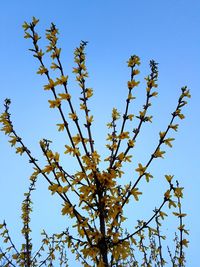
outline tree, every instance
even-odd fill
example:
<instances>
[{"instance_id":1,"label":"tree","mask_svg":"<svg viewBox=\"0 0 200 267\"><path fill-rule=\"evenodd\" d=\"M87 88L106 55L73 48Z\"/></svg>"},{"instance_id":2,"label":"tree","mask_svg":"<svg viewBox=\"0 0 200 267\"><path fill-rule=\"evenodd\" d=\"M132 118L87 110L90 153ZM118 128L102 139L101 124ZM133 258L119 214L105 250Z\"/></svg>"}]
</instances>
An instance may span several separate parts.
<instances>
[{"instance_id":1,"label":"tree","mask_svg":"<svg viewBox=\"0 0 200 267\"><path fill-rule=\"evenodd\" d=\"M93 90L86 85L87 73L85 50L87 42L81 41L80 46L75 49L74 55L75 67L73 71L81 91L80 102L80 112L76 112L68 86L68 77L65 73L61 61L61 48L57 46L58 36L58 30L53 23L46 31L46 37L49 43L45 53L40 47L38 42L40 38L36 30L39 20L33 17L32 23L24 22L25 38L31 40L33 44L32 52L34 57L38 60L40 65L37 73L46 76L48 82L43 89L52 93L53 99L49 100L50 108L56 109L60 115L62 122L57 124L59 131L66 131L69 143L65 145L65 152L76 159L79 170L71 175L60 163L60 154L51 149L51 141L44 139L40 141L40 146L47 163L45 167L41 167L40 163L32 154L14 128L9 110L11 101L7 98L4 105L5 109L1 116L2 130L8 136L11 146L15 147L17 154L26 154L34 170L30 178L30 186L22 205L22 214L24 243L18 251L10 236L5 222L0 225L2 239L10 245L3 252L2 248L0 256L6 262L5 266L53 266L57 256L60 266L67 266L67 248L76 254L76 259L81 262L83 266L163 266L167 264L173 266L185 266L185 257L184 248L188 246L188 241L185 237L188 233L182 220L186 215L182 210L181 201L183 197L183 189L170 173L165 175L168 186L165 190L159 206L154 209L151 217L145 220L139 220L134 230L129 230L123 227L124 222L131 219L124 217L124 208L132 202L138 201L142 193L139 189L140 182L145 179L149 183L153 176L149 171L149 167L153 161L164 156L163 146L172 147L173 137L169 137L169 132L178 130L177 119L185 119L181 108L187 104L186 98L191 97L187 86L181 88L181 93L176 107L165 130L160 132L157 145L146 164L139 163L135 171L138 179L131 179L126 185L123 181L124 174L123 167L126 163L131 163L132 154L137 138L144 123L152 122L152 116L147 114L152 104L152 99L157 96L158 65L154 60L150 60L150 73L146 78L146 100L138 115L130 114L129 109L131 102L135 99L134 92L139 84L136 78L139 73L140 58L133 54L127 62L130 69L130 78L126 85L128 90L123 117L115 107L112 111L111 120L107 125L109 130L106 146L110 155L103 160L107 163L106 169L102 170L100 164L104 157L96 151L92 133L93 117L89 108L89 101L93 94ZM40 174L48 183L50 192L59 196L63 202L62 214L69 217L77 231L77 236L71 235L68 227L61 233L50 236L44 231L41 247L34 253L32 249L30 222L30 214L32 210L31 195ZM178 230L174 238L175 246L174 251L165 245L165 237L161 232L162 222L167 215L162 209L166 206L172 210L179 223ZM48 52L53 61L49 69L44 62L44 57ZM127 130L128 122L134 118L137 122L135 129ZM51 70L56 71L57 79L51 77ZM63 111L67 104L69 111L68 115ZM71 129L76 126L76 134L74 135ZM41 260L43 254L46 249L46 256ZM75 198L78 204L74 203ZM10 252L12 257L8 256Z\"/></svg>"}]
</instances>

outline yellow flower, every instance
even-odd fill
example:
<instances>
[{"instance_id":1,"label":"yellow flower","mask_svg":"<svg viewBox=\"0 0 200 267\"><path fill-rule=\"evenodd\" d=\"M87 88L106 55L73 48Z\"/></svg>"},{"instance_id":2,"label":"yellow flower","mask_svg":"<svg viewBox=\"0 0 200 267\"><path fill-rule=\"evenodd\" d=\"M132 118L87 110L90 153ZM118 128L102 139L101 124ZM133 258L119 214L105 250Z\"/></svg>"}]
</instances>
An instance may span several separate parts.
<instances>
[{"instance_id":1,"label":"yellow flower","mask_svg":"<svg viewBox=\"0 0 200 267\"><path fill-rule=\"evenodd\" d=\"M140 118L144 118L146 113L146 110L142 110L144 111L139 111L140 115Z\"/></svg>"},{"instance_id":2,"label":"yellow flower","mask_svg":"<svg viewBox=\"0 0 200 267\"><path fill-rule=\"evenodd\" d=\"M86 110L86 105L81 103L80 105L80 109L85 110Z\"/></svg>"},{"instance_id":3,"label":"yellow flower","mask_svg":"<svg viewBox=\"0 0 200 267\"><path fill-rule=\"evenodd\" d=\"M135 188L131 190L131 193L134 197L137 202L139 200L138 196L142 194L142 192L140 192L139 193L138 188Z\"/></svg>"},{"instance_id":4,"label":"yellow flower","mask_svg":"<svg viewBox=\"0 0 200 267\"><path fill-rule=\"evenodd\" d=\"M112 116L113 120L116 120L120 118L120 114L117 110L116 108L113 108L112 112Z\"/></svg>"},{"instance_id":5,"label":"yellow flower","mask_svg":"<svg viewBox=\"0 0 200 267\"><path fill-rule=\"evenodd\" d=\"M90 98L93 94L93 92L92 88L88 88L85 90L86 94L86 98Z\"/></svg>"},{"instance_id":6,"label":"yellow flower","mask_svg":"<svg viewBox=\"0 0 200 267\"><path fill-rule=\"evenodd\" d=\"M127 60L128 66L129 67L134 67L136 65L140 65L140 58L138 56L134 55L133 56L132 55L128 61Z\"/></svg>"},{"instance_id":7,"label":"yellow flower","mask_svg":"<svg viewBox=\"0 0 200 267\"><path fill-rule=\"evenodd\" d=\"M58 131L63 131L65 127L65 125L63 124L56 124L58 127Z\"/></svg>"},{"instance_id":8,"label":"yellow flower","mask_svg":"<svg viewBox=\"0 0 200 267\"><path fill-rule=\"evenodd\" d=\"M67 145L65 145L66 149L65 153L64 151L65 154L69 153L71 155L72 154L73 156L77 156L75 155L80 156L80 152L78 148L74 148Z\"/></svg>"},{"instance_id":9,"label":"yellow flower","mask_svg":"<svg viewBox=\"0 0 200 267\"><path fill-rule=\"evenodd\" d=\"M8 141L11 143L11 146L14 146L18 140L18 138L14 136L10 136L11 140Z\"/></svg>"},{"instance_id":10,"label":"yellow flower","mask_svg":"<svg viewBox=\"0 0 200 267\"><path fill-rule=\"evenodd\" d=\"M128 100L132 100L136 98L130 93L128 95Z\"/></svg>"},{"instance_id":11,"label":"yellow flower","mask_svg":"<svg viewBox=\"0 0 200 267\"><path fill-rule=\"evenodd\" d=\"M172 123L169 127L175 131L179 130L178 129L179 124L178 126L178 124L172 125Z\"/></svg>"},{"instance_id":12,"label":"yellow flower","mask_svg":"<svg viewBox=\"0 0 200 267\"><path fill-rule=\"evenodd\" d=\"M54 160L57 162L59 162L59 160L60 156L58 152L55 152L54 156Z\"/></svg>"},{"instance_id":13,"label":"yellow flower","mask_svg":"<svg viewBox=\"0 0 200 267\"><path fill-rule=\"evenodd\" d=\"M155 91L151 93L151 97L156 97L158 94L159 93Z\"/></svg>"},{"instance_id":14,"label":"yellow flower","mask_svg":"<svg viewBox=\"0 0 200 267\"><path fill-rule=\"evenodd\" d=\"M141 163L139 163L138 166L139 167L135 169L138 173L139 171L139 174L140 176L144 174L146 170L146 167L143 167Z\"/></svg>"},{"instance_id":15,"label":"yellow flower","mask_svg":"<svg viewBox=\"0 0 200 267\"><path fill-rule=\"evenodd\" d=\"M45 168L41 171L44 173L48 173L48 174L52 171L53 171L55 167L51 165L49 165L45 166Z\"/></svg>"},{"instance_id":16,"label":"yellow flower","mask_svg":"<svg viewBox=\"0 0 200 267\"><path fill-rule=\"evenodd\" d=\"M134 116L133 114L130 114L126 117L128 117L128 119L132 121L132 120Z\"/></svg>"},{"instance_id":17,"label":"yellow flower","mask_svg":"<svg viewBox=\"0 0 200 267\"><path fill-rule=\"evenodd\" d=\"M90 124L93 122L93 116L88 117L90 116L86 116L86 119L89 125Z\"/></svg>"},{"instance_id":18,"label":"yellow flower","mask_svg":"<svg viewBox=\"0 0 200 267\"><path fill-rule=\"evenodd\" d=\"M169 200L171 198L170 191L171 190L167 190L164 195L167 200Z\"/></svg>"},{"instance_id":19,"label":"yellow flower","mask_svg":"<svg viewBox=\"0 0 200 267\"><path fill-rule=\"evenodd\" d=\"M183 196L183 192L182 192L184 188L182 187L183 188L179 187L176 187L174 191L174 195L177 197L178 197L182 198Z\"/></svg>"},{"instance_id":20,"label":"yellow flower","mask_svg":"<svg viewBox=\"0 0 200 267\"><path fill-rule=\"evenodd\" d=\"M47 151L46 156L47 154L47 156L50 160L53 159L54 155L52 151L51 150Z\"/></svg>"},{"instance_id":21,"label":"yellow flower","mask_svg":"<svg viewBox=\"0 0 200 267\"><path fill-rule=\"evenodd\" d=\"M163 158L163 153L164 155L165 151L161 151L160 148L158 148L153 155L156 159L157 158L159 157Z\"/></svg>"},{"instance_id":22,"label":"yellow flower","mask_svg":"<svg viewBox=\"0 0 200 267\"><path fill-rule=\"evenodd\" d=\"M41 75L48 72L47 68L45 68L45 67L41 65L38 70L37 73L37 74L41 74Z\"/></svg>"},{"instance_id":23,"label":"yellow flower","mask_svg":"<svg viewBox=\"0 0 200 267\"><path fill-rule=\"evenodd\" d=\"M12 257L14 259L18 259L19 255L17 254L13 254Z\"/></svg>"},{"instance_id":24,"label":"yellow flower","mask_svg":"<svg viewBox=\"0 0 200 267\"><path fill-rule=\"evenodd\" d=\"M129 138L129 132L123 132L117 137L120 139L124 139Z\"/></svg>"},{"instance_id":25,"label":"yellow flower","mask_svg":"<svg viewBox=\"0 0 200 267\"><path fill-rule=\"evenodd\" d=\"M16 149L16 153L19 153L21 155L25 152L25 148L23 147L17 147Z\"/></svg>"},{"instance_id":26,"label":"yellow flower","mask_svg":"<svg viewBox=\"0 0 200 267\"><path fill-rule=\"evenodd\" d=\"M67 93L60 93L58 94L61 100L69 100L71 97L71 95Z\"/></svg>"},{"instance_id":27,"label":"yellow flower","mask_svg":"<svg viewBox=\"0 0 200 267\"><path fill-rule=\"evenodd\" d=\"M149 88L156 87L157 87L157 84L154 82L156 81L151 79L147 81L147 85Z\"/></svg>"},{"instance_id":28,"label":"yellow flower","mask_svg":"<svg viewBox=\"0 0 200 267\"><path fill-rule=\"evenodd\" d=\"M69 113L69 117L73 120L74 120L74 121L78 119L78 118L76 114L77 113Z\"/></svg>"},{"instance_id":29,"label":"yellow flower","mask_svg":"<svg viewBox=\"0 0 200 267\"><path fill-rule=\"evenodd\" d=\"M159 215L164 221L164 217L169 216L167 214L162 211L159 211Z\"/></svg>"},{"instance_id":30,"label":"yellow flower","mask_svg":"<svg viewBox=\"0 0 200 267\"><path fill-rule=\"evenodd\" d=\"M175 207L176 209L177 206L175 202L170 199L168 201L168 207L171 208L171 206Z\"/></svg>"},{"instance_id":31,"label":"yellow flower","mask_svg":"<svg viewBox=\"0 0 200 267\"><path fill-rule=\"evenodd\" d=\"M56 84L50 77L49 82L49 84L45 85L44 86L44 90L49 90L54 88Z\"/></svg>"},{"instance_id":32,"label":"yellow flower","mask_svg":"<svg viewBox=\"0 0 200 267\"><path fill-rule=\"evenodd\" d=\"M67 145L65 145L66 149L65 153L64 151L65 154L69 153L69 154L73 153L74 150L73 147L71 147Z\"/></svg>"},{"instance_id":33,"label":"yellow flower","mask_svg":"<svg viewBox=\"0 0 200 267\"><path fill-rule=\"evenodd\" d=\"M141 72L137 69L134 69L133 71L133 75L136 75L140 73Z\"/></svg>"},{"instance_id":34,"label":"yellow flower","mask_svg":"<svg viewBox=\"0 0 200 267\"><path fill-rule=\"evenodd\" d=\"M57 184L53 184L48 187L48 188L52 193L52 194L56 193L57 189L59 185Z\"/></svg>"},{"instance_id":35,"label":"yellow flower","mask_svg":"<svg viewBox=\"0 0 200 267\"><path fill-rule=\"evenodd\" d=\"M25 32L24 38L27 39L32 37L31 34L30 34L27 32Z\"/></svg>"},{"instance_id":36,"label":"yellow flower","mask_svg":"<svg viewBox=\"0 0 200 267\"><path fill-rule=\"evenodd\" d=\"M30 27L30 26L27 22L23 22L25 23L21 26L23 27L25 31L29 29Z\"/></svg>"},{"instance_id":37,"label":"yellow flower","mask_svg":"<svg viewBox=\"0 0 200 267\"><path fill-rule=\"evenodd\" d=\"M140 83L139 81L131 80L132 81L128 81L127 84L128 88L131 89L132 89Z\"/></svg>"},{"instance_id":38,"label":"yellow flower","mask_svg":"<svg viewBox=\"0 0 200 267\"><path fill-rule=\"evenodd\" d=\"M187 90L187 87L182 87L184 88L180 88L182 89L182 93L181 97L184 98L182 97L186 97L190 98L191 97L190 92L191 91Z\"/></svg>"},{"instance_id":39,"label":"yellow flower","mask_svg":"<svg viewBox=\"0 0 200 267\"><path fill-rule=\"evenodd\" d=\"M94 162L98 164L100 161L100 155L96 152L98 151L94 151L92 154L92 158Z\"/></svg>"},{"instance_id":40,"label":"yellow flower","mask_svg":"<svg viewBox=\"0 0 200 267\"><path fill-rule=\"evenodd\" d=\"M166 180L170 183L171 183L171 179L172 180L174 176L172 175L165 175Z\"/></svg>"},{"instance_id":41,"label":"yellow flower","mask_svg":"<svg viewBox=\"0 0 200 267\"><path fill-rule=\"evenodd\" d=\"M50 68L54 70L59 68L59 66L53 62L52 63L50 67Z\"/></svg>"},{"instance_id":42,"label":"yellow flower","mask_svg":"<svg viewBox=\"0 0 200 267\"><path fill-rule=\"evenodd\" d=\"M34 26L39 22L39 19L36 19L33 15L32 22Z\"/></svg>"},{"instance_id":43,"label":"yellow flower","mask_svg":"<svg viewBox=\"0 0 200 267\"><path fill-rule=\"evenodd\" d=\"M56 176L58 179L61 178L62 182L66 182L65 174L62 172L56 172Z\"/></svg>"},{"instance_id":44,"label":"yellow flower","mask_svg":"<svg viewBox=\"0 0 200 267\"><path fill-rule=\"evenodd\" d=\"M112 141L115 137L116 138L117 137L112 134L108 134L106 140Z\"/></svg>"},{"instance_id":45,"label":"yellow flower","mask_svg":"<svg viewBox=\"0 0 200 267\"><path fill-rule=\"evenodd\" d=\"M163 139L165 137L166 133L167 132L159 132L160 138L161 139Z\"/></svg>"},{"instance_id":46,"label":"yellow flower","mask_svg":"<svg viewBox=\"0 0 200 267\"><path fill-rule=\"evenodd\" d=\"M177 116L181 119L184 119L185 117L181 112L180 108L179 110L178 108L175 113L175 116Z\"/></svg>"},{"instance_id":47,"label":"yellow flower","mask_svg":"<svg viewBox=\"0 0 200 267\"><path fill-rule=\"evenodd\" d=\"M164 143L170 147L172 147L172 146L171 142L175 140L174 138L167 138L169 139L165 139L164 142Z\"/></svg>"},{"instance_id":48,"label":"yellow flower","mask_svg":"<svg viewBox=\"0 0 200 267\"><path fill-rule=\"evenodd\" d=\"M121 161L124 159L124 153L123 152L119 154L117 158Z\"/></svg>"},{"instance_id":49,"label":"yellow flower","mask_svg":"<svg viewBox=\"0 0 200 267\"><path fill-rule=\"evenodd\" d=\"M59 107L61 102L62 101L58 98L55 100L48 100L48 101L50 104L50 108L52 108Z\"/></svg>"},{"instance_id":50,"label":"yellow flower","mask_svg":"<svg viewBox=\"0 0 200 267\"><path fill-rule=\"evenodd\" d=\"M81 69L85 71L86 71L86 67L84 63L80 64L80 69Z\"/></svg>"},{"instance_id":51,"label":"yellow flower","mask_svg":"<svg viewBox=\"0 0 200 267\"><path fill-rule=\"evenodd\" d=\"M66 202L63 206L64 206L62 210L62 215L68 214L72 212L73 212L73 208L70 204Z\"/></svg>"},{"instance_id":52,"label":"yellow flower","mask_svg":"<svg viewBox=\"0 0 200 267\"><path fill-rule=\"evenodd\" d=\"M63 85L61 84L66 84L67 80L68 80L68 76L63 76L63 75L59 78L57 78L57 84Z\"/></svg>"},{"instance_id":53,"label":"yellow flower","mask_svg":"<svg viewBox=\"0 0 200 267\"><path fill-rule=\"evenodd\" d=\"M181 213L173 212L174 215L180 218L187 216L187 214L185 213Z\"/></svg>"},{"instance_id":54,"label":"yellow flower","mask_svg":"<svg viewBox=\"0 0 200 267\"><path fill-rule=\"evenodd\" d=\"M73 71L71 72L75 73L79 73L79 68L73 68Z\"/></svg>"},{"instance_id":55,"label":"yellow flower","mask_svg":"<svg viewBox=\"0 0 200 267\"><path fill-rule=\"evenodd\" d=\"M51 58L53 59L60 56L61 50L61 48L56 48L54 52L51 54Z\"/></svg>"},{"instance_id":56,"label":"yellow flower","mask_svg":"<svg viewBox=\"0 0 200 267\"><path fill-rule=\"evenodd\" d=\"M186 246L184 247L188 247L188 245L189 241L185 239L183 239L181 243L181 245Z\"/></svg>"},{"instance_id":57,"label":"yellow flower","mask_svg":"<svg viewBox=\"0 0 200 267\"><path fill-rule=\"evenodd\" d=\"M128 145L130 147L134 147L135 143L135 141L130 139L129 138Z\"/></svg>"},{"instance_id":58,"label":"yellow flower","mask_svg":"<svg viewBox=\"0 0 200 267\"><path fill-rule=\"evenodd\" d=\"M44 54L41 49L35 54L34 53L34 57L41 59ZM38 38L39 40L39 37Z\"/></svg>"},{"instance_id":59,"label":"yellow flower","mask_svg":"<svg viewBox=\"0 0 200 267\"><path fill-rule=\"evenodd\" d=\"M150 173L145 173L145 177L147 182L149 182L150 178L154 178L153 177Z\"/></svg>"},{"instance_id":60,"label":"yellow flower","mask_svg":"<svg viewBox=\"0 0 200 267\"><path fill-rule=\"evenodd\" d=\"M81 138L79 134L75 135L77 136L72 137L72 139L74 143L74 145L77 145L80 141L81 143Z\"/></svg>"},{"instance_id":61,"label":"yellow flower","mask_svg":"<svg viewBox=\"0 0 200 267\"><path fill-rule=\"evenodd\" d=\"M132 155L128 155L130 156L125 156L124 159L125 163L126 161L131 162Z\"/></svg>"}]
</instances>

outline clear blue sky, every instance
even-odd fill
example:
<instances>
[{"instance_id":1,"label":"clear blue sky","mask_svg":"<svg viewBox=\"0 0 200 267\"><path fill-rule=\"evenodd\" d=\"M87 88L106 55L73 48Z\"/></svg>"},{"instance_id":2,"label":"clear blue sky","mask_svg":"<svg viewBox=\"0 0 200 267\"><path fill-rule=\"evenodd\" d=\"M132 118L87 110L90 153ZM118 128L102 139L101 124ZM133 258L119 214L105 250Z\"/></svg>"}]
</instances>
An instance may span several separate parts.
<instances>
[{"instance_id":1,"label":"clear blue sky","mask_svg":"<svg viewBox=\"0 0 200 267\"><path fill-rule=\"evenodd\" d=\"M160 176L166 173L173 173L185 188L184 211L189 214L185 222L190 231L190 246L187 252L188 266L199 267L198 252L198 243L200 236L199 223L200 217L198 204L199 200L199 173L198 168L200 160L199 153L199 114L200 110L199 103L200 95L199 84L200 62L200 4L198 0L178 0L174 1L146 0L141 1L127 0L122 1L116 0L84 0L68 1L60 0L38 1L11 1L1 1L0 6L1 13L0 20L0 45L1 57L0 94L1 112L3 108L3 100L8 97L12 100L11 112L16 129L38 158L41 155L38 148L38 141L43 137L55 139L55 147L63 149L62 142L64 138L57 134L55 125L59 121L55 110L49 110L47 100L52 98L41 88L46 81L41 77L35 74L38 64L28 51L31 46L29 41L23 39L22 22L30 20L34 16L40 19L39 31L44 37L44 31L49 25L53 21L60 30L60 44L63 49L63 61L70 78L72 90L77 90L71 72L73 65L73 50L81 40L89 41L87 49L88 67L90 78L88 82L95 91L91 106L94 111L96 128L94 129L97 139L97 147L103 152L102 144L105 138L105 125L109 119L108 115L112 107L116 106L123 112L123 102L126 96L126 82L129 78L129 72L126 66L126 61L131 54L137 54L141 59L141 79L148 74L148 63L151 58L159 63L159 97L154 100L154 107L150 110L154 118L154 123L145 127L136 154L135 164L145 161L154 146L159 130L164 130L169 120L170 114L174 109L181 86L187 85L191 90L192 97L184 111L186 119L180 122L180 131L174 135L175 139L173 150L168 150L164 160L159 161L153 168L154 174ZM6 219L18 243L20 239L19 230L21 226L18 222L20 217L20 204L28 184L27 179L32 170L25 157L20 157L9 147L6 137L1 133L0 144L1 169L0 182L1 191L0 198L0 220ZM64 220L60 215L59 204L55 197L50 197L46 189L47 185L42 179L38 184L38 192L34 193L33 236L36 240L41 229L45 228L50 231L59 230L65 225ZM148 196L152 201L148 206L150 210L146 213L145 207L138 218L144 218L154 207L158 201L155 196L155 189L159 194L160 188L158 178L149 191ZM138 103L136 107L141 106L144 87L138 90ZM41 45L45 45L45 41L41 41Z\"/></svg>"}]
</instances>

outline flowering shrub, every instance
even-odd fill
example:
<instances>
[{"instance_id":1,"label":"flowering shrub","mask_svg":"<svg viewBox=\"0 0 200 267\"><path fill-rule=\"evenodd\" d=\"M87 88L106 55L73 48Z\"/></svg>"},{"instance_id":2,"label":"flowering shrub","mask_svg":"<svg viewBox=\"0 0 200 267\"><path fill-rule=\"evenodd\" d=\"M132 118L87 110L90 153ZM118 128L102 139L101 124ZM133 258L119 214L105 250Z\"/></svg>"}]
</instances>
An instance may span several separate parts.
<instances>
[{"instance_id":1,"label":"flowering shrub","mask_svg":"<svg viewBox=\"0 0 200 267\"><path fill-rule=\"evenodd\" d=\"M76 76L76 80L80 88L80 107L75 110L71 93L68 87L68 77L65 73L61 61L61 48L57 47L58 35L58 30L53 23L46 31L46 37L49 43L45 52L41 49L38 42L40 37L36 31L36 26L39 20L34 17L31 23L24 22L25 38L30 39L33 45L32 51L33 55L39 62L38 74L45 76L47 80L44 90L52 93L52 98L48 100L50 108L57 110L62 120L57 124L59 132L66 131L68 138L68 142L65 146L65 153L76 159L79 170L75 173L71 174L61 165L60 160L61 155L51 149L51 141L44 139L40 141L40 147L46 160L46 166L41 166L38 159L34 157L14 128L9 110L10 100L5 100L5 109L0 118L3 132L8 135L11 146L15 147L17 154L26 154L34 169L33 173L30 178L30 186L22 205L22 214L24 243L18 251L10 236L6 223L0 225L2 239L10 245L5 250L1 250L0 256L4 261L4 266L68 266L67 255L67 249L76 254L76 259L84 266L96 266L100 267L117 266L170 266L185 266L185 257L184 248L188 246L188 241L185 237L188 233L182 220L186 215L182 210L181 201L183 197L183 189L170 173L165 175L168 186L163 192L163 196L158 207L154 209L151 216L145 220L139 220L134 230L129 231L123 227L123 223L132 219L124 217L124 207L140 200L142 192L139 188L141 180L145 179L148 184L153 177L149 171L149 167L153 161L165 156L164 146L172 147L174 139L170 134L178 129L177 119L185 119L181 109L187 104L185 99L191 97L187 87L183 87L176 107L172 114L167 128L160 132L157 144L149 159L145 164L139 163L135 171L138 179L130 179L128 184L122 183L124 175L123 168L124 163L131 163L133 151L139 134L144 123L152 122L152 117L148 112L152 104L153 98L157 96L158 64L154 61L150 60L150 73L146 78L146 102L136 116L128 111L131 103L135 98L134 93L140 82L136 79L139 72L140 58L133 54L127 62L130 69L130 78L127 83L127 95L124 112L122 117L117 109L113 108L110 121L107 125L109 130L106 146L109 152L109 156L105 158L96 150L92 132L93 118L89 106L89 102L93 95L93 89L86 85L88 74L86 64L85 50L87 42L81 41L80 46L75 49L74 56L75 66L72 71ZM68 228L61 233L50 236L44 231L41 247L36 252L32 252L31 230L29 225L32 208L31 194L35 187L36 182L39 175L48 181L50 194L56 194L63 200L62 215L71 218L73 226L77 231L77 236L71 235ZM165 236L160 233L162 222L167 215L163 210L164 205L171 209L179 222L178 230L175 237L175 251L165 246ZM52 60L50 68L46 66L43 59L49 53ZM127 122L133 120L137 122L135 129L127 130ZM99 167L100 161L105 161L108 166L103 170ZM72 134L71 127L73 123L76 128L76 135ZM52 78L51 71L56 71L58 78ZM73 202L72 194L76 195L78 203ZM79 121L80 117L85 120L84 125ZM69 109L66 114L66 105ZM42 251L46 251L46 257Z\"/></svg>"}]
</instances>

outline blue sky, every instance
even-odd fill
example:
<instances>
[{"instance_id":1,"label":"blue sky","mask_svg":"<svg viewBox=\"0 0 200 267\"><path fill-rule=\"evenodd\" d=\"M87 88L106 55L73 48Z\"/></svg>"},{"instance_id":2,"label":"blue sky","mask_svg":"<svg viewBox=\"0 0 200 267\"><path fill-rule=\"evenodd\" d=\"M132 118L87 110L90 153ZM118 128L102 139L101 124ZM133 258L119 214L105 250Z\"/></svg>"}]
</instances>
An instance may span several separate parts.
<instances>
[{"instance_id":1,"label":"blue sky","mask_svg":"<svg viewBox=\"0 0 200 267\"><path fill-rule=\"evenodd\" d=\"M9 1L0 1L0 28L1 32L0 43L1 56L0 95L1 110L3 110L3 100L7 97L12 99L11 112L16 129L33 151L39 158L41 154L38 148L38 142L41 138L46 137L54 140L55 147L63 149L62 142L65 138L57 133L55 125L59 121L55 110L49 110L47 100L52 98L41 87L46 83L45 79L35 74L38 64L27 49L31 47L30 42L24 39L21 25L25 20L30 21L33 15L41 20L38 29L44 37L44 31L52 21L56 24L60 31L60 44L63 50L62 57L66 72L70 75L70 81L72 89L77 96L77 87L74 82L74 77L71 73L73 65L73 51L82 39L89 41L87 49L87 64L90 76L88 83L95 91L91 104L95 120L94 132L96 137L96 143L100 152L105 153L103 145L106 135L106 124L109 120L109 115L113 106L118 107L122 113L126 94L126 82L129 78L129 71L125 64L131 54L135 54L141 57L141 79L147 75L149 60L153 59L159 63L159 96L155 101L150 113L154 116L154 123L144 127L142 135L138 141L139 146L136 150L135 163L145 161L154 145L159 131L165 129L175 105L182 86L187 85L191 90L192 97L184 111L186 119L180 122L180 131L174 135L175 139L173 150L168 150L164 160L160 161L152 167L155 175L162 175L169 172L174 174L185 188L184 209L188 216L185 223L190 230L190 246L187 252L188 261L187 266L198 266L198 254L197 249L200 236L199 223L199 175L198 171L199 159L199 107L200 33L200 3L196 0L159 1L107 0L47 1ZM0 185L2 190L0 197L0 220L6 219L18 243L21 236L15 233L20 229L20 204L23 198L23 193L28 185L27 177L30 176L32 170L25 157L20 157L9 147L6 137L1 133L0 147L1 165ZM33 226L37 234L44 227L54 232L55 226L61 230L64 224L60 215L59 204L55 197L49 196L46 183L42 179L38 183L38 191L34 195L34 203ZM142 105L144 89L141 85L137 92L138 102L134 104L133 111ZM154 194L149 191L148 196L152 198L152 205L148 205L151 211L154 207ZM149 190L159 192L159 180ZM143 212L140 217L148 213L143 205ZM50 224L46 226L45 217ZM43 38L41 45L46 45Z\"/></svg>"}]
</instances>

